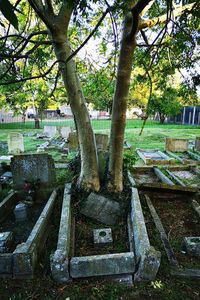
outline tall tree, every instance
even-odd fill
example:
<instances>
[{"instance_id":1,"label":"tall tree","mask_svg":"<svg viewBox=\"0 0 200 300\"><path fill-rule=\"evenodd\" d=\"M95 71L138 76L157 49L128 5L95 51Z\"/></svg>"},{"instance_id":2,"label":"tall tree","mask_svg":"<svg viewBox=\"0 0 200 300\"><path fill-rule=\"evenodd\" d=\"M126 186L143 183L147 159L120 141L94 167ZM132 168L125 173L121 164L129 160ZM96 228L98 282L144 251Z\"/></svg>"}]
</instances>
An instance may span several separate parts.
<instances>
[{"instance_id":1,"label":"tall tree","mask_svg":"<svg viewBox=\"0 0 200 300\"><path fill-rule=\"evenodd\" d=\"M122 1L112 1L112 5L106 1L107 9L98 1L87 1L83 0L77 1L29 0L32 10L22 1L27 19L23 19L23 14L21 17L23 25L20 29L19 21L19 34L12 34L9 30L5 31L6 36L1 38L2 55L0 56L4 70L1 84L12 82L19 82L25 80L22 75L16 75L18 61L22 61L27 68L32 55L37 52L39 58L40 51L47 51L47 46L53 46L56 61L47 63L37 70L37 74L32 74L29 78L35 79L45 76L49 76L54 67L58 65L68 95L68 99L76 122L80 147L81 159L81 170L78 185L86 189L91 189L98 191L100 187L99 180L96 148L94 136L89 115L79 79L75 62L72 58L97 30L108 14L112 14L119 18L123 12L124 18L124 24L119 57L115 90L113 102L111 134L110 140L108 186L111 191L120 192L123 188L122 164L123 160L123 142L126 118L126 111L132 67L134 60L134 50L143 37L147 51L143 54L150 57L150 64L145 68L150 81L150 70L153 64L159 59L160 49L172 47L175 53L176 41L180 42L179 48L179 54L188 47L183 47L183 40L192 41L195 50L195 38L185 35L180 37L183 23L184 31L188 28L194 31L197 25L197 18L196 13L199 7L199 2L188 3L184 6L176 5L176 1L148 0ZM93 14L95 10L102 11L101 17L95 22L95 26L88 37L77 50L72 51L70 41L70 23L76 15L80 26L82 20L88 20L91 10ZM154 27L154 37L153 41L147 29ZM34 10L37 16L35 24L32 23L31 18ZM12 47L9 39L16 40ZM37 62L39 67L41 56ZM26 73L24 67L24 75L28 77ZM34 26L34 30L28 30ZM194 58L190 52L190 58ZM25 31L30 33L25 35Z\"/></svg>"}]
</instances>

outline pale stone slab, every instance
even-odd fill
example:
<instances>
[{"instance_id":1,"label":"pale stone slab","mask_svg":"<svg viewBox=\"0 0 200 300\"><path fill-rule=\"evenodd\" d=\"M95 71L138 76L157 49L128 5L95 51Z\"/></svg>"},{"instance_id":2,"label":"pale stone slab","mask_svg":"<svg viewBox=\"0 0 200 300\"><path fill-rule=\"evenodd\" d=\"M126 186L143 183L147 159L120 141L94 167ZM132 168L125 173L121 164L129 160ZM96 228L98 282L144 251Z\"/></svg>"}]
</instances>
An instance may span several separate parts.
<instances>
[{"instance_id":1,"label":"pale stone slab","mask_svg":"<svg viewBox=\"0 0 200 300\"><path fill-rule=\"evenodd\" d=\"M55 126L44 126L44 134L49 137L51 138L55 136L57 133L57 127Z\"/></svg>"},{"instance_id":2,"label":"pale stone slab","mask_svg":"<svg viewBox=\"0 0 200 300\"><path fill-rule=\"evenodd\" d=\"M10 133L8 136L8 152L11 154L16 154L24 152L24 142L23 135L19 133Z\"/></svg>"},{"instance_id":3,"label":"pale stone slab","mask_svg":"<svg viewBox=\"0 0 200 300\"><path fill-rule=\"evenodd\" d=\"M70 275L74 278L88 277L95 276L113 275L118 274L127 274L134 273L135 269L134 256L134 252L130 252L126 253L122 253L102 255L91 256L77 257L73 257L70 262Z\"/></svg>"},{"instance_id":4,"label":"pale stone slab","mask_svg":"<svg viewBox=\"0 0 200 300\"><path fill-rule=\"evenodd\" d=\"M65 126L58 128L59 131L62 138L68 139L70 132L71 132L71 128L69 127L63 127Z\"/></svg>"},{"instance_id":5,"label":"pale stone slab","mask_svg":"<svg viewBox=\"0 0 200 300\"><path fill-rule=\"evenodd\" d=\"M81 213L88 217L90 217L98 221L107 225L112 225L116 223L120 215L120 206L118 202L111 200L108 199L102 196L98 195L94 193L91 193L84 204L84 206L81 210Z\"/></svg>"}]
</instances>

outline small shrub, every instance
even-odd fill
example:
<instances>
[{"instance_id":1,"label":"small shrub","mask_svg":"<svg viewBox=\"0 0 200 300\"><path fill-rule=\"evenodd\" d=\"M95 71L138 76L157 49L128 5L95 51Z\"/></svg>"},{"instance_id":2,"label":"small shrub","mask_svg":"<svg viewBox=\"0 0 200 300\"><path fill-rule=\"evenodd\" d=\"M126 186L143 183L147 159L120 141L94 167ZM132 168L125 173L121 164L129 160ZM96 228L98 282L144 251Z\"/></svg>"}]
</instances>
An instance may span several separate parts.
<instances>
[{"instance_id":1,"label":"small shrub","mask_svg":"<svg viewBox=\"0 0 200 300\"><path fill-rule=\"evenodd\" d=\"M135 163L137 159L136 156L136 154L131 151L133 150L127 150L124 152L123 161L124 169L126 170L131 168Z\"/></svg>"}]
</instances>

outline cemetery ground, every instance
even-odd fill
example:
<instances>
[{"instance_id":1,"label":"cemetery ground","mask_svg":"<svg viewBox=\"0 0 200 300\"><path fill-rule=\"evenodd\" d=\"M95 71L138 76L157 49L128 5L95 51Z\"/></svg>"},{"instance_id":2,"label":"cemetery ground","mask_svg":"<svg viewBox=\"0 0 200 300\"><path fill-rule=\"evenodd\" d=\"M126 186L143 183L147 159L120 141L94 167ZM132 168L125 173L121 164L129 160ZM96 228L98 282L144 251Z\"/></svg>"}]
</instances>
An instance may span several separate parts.
<instances>
[{"instance_id":1,"label":"cemetery ground","mask_svg":"<svg viewBox=\"0 0 200 300\"><path fill-rule=\"evenodd\" d=\"M60 214L57 213L60 204L58 199L57 205L54 210L50 228L51 235L46 242L46 245L36 269L36 273L34 279L18 280L0 279L0 300L23 300L28 299L32 300L37 299L45 300L56 299L93 299L91 300L99 299L112 300L125 299L200 299L200 280L170 277L170 269L167 257L156 229L149 212L147 205L143 204L143 210L147 227L151 235L152 242L156 249L162 253L161 266L155 280L148 282L134 282L132 286L128 286L121 284L109 281L104 278L100 279L76 279L71 282L64 284L55 283L50 276L49 258L51 250L55 248ZM164 150L164 142L166 137L173 137L193 139L199 135L200 129L196 127L192 127L173 125L147 124L142 135L138 136L141 129L141 122L135 121L127 121L125 140L133 146L132 151L137 148L150 149L157 149ZM195 231L200 231L199 221L195 215L191 215L188 206L179 199L176 199L176 206L170 199L164 203L160 200L156 207L159 217L162 213L162 221L170 236L174 251L179 258L184 260L184 257L180 255L180 241L177 236L180 229L182 237ZM13 125L8 129L5 124L1 124L0 135L0 142L7 141L7 135L11 132L18 132L24 134L25 153L29 153L36 152L36 145L44 143L43 140L35 140L26 133L33 132L42 132L43 129L37 130L30 128L30 124L27 124L27 128L21 129L17 125ZM70 172L66 170L59 170L57 173L57 186L62 186L65 182L69 182L73 179ZM102 123L94 123L96 132L100 132L105 134L109 134L109 120L104 120ZM89 221L84 222L84 218L80 222L81 231L87 231L88 225L91 229L94 225ZM55 150L51 150L47 152L52 155L53 159L57 161L61 160L61 154ZM183 220L190 225L190 232L184 232L183 224ZM200 267L200 262L192 258L190 262L195 267ZM0 155L7 155L7 149L0 146ZM75 155L71 154L64 162L68 162ZM123 252L124 243L120 244L114 246L121 248ZM81 252L81 246L85 250L83 245L79 244L79 252ZM135 163L139 163L139 159Z\"/></svg>"}]
</instances>

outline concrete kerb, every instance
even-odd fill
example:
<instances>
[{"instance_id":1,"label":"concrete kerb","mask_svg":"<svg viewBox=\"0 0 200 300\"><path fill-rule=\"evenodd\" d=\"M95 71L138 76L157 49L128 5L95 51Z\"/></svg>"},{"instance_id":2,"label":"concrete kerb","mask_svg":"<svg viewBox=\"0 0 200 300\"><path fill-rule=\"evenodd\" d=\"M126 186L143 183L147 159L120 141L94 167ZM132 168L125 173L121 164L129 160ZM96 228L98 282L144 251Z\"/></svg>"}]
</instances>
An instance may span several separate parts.
<instances>
[{"instance_id":1,"label":"concrete kerb","mask_svg":"<svg viewBox=\"0 0 200 300\"><path fill-rule=\"evenodd\" d=\"M53 208L57 194L57 190L54 190L51 195L41 214L36 223L26 242L18 245L13 253L13 278L32 278L37 260L37 258L42 246L43 246L47 236L46 231L47 227Z\"/></svg>"},{"instance_id":2,"label":"concrete kerb","mask_svg":"<svg viewBox=\"0 0 200 300\"><path fill-rule=\"evenodd\" d=\"M64 192L62 208L60 224L59 231L57 246L57 248L55 252L50 257L50 264L51 268L52 276L54 280L60 283L69 281L70 279L69 270L68 265L69 267L69 255L70 249L71 227L71 197L70 193L71 189L71 185L66 183Z\"/></svg>"},{"instance_id":3,"label":"concrete kerb","mask_svg":"<svg viewBox=\"0 0 200 300\"><path fill-rule=\"evenodd\" d=\"M161 253L155 250L150 244L146 227L143 214L138 192L136 188L132 188L131 209L130 226L132 226L132 230L133 234L134 244L136 263L137 269L134 278L135 281L150 280L154 280L160 265Z\"/></svg>"},{"instance_id":4,"label":"concrete kerb","mask_svg":"<svg viewBox=\"0 0 200 300\"><path fill-rule=\"evenodd\" d=\"M89 256L77 257L73 257L70 262L70 275L74 278L90 277L97 276L113 275L124 274L131 274L135 272L134 253L132 252L127 252L125 253L120 253L100 255Z\"/></svg>"}]
</instances>

